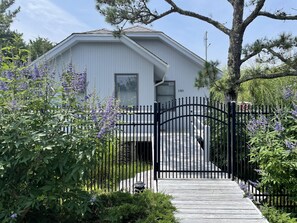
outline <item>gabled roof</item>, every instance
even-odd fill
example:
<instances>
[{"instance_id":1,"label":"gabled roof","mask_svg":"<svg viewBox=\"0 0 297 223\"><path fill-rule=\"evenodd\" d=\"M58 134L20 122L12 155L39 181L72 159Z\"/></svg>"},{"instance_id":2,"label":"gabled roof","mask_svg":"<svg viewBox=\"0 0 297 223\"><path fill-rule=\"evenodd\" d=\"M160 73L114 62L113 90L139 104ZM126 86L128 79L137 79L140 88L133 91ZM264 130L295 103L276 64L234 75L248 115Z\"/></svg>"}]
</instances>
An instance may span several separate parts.
<instances>
[{"instance_id":1,"label":"gabled roof","mask_svg":"<svg viewBox=\"0 0 297 223\"><path fill-rule=\"evenodd\" d=\"M204 66L204 62L206 62L202 58L185 47L164 33L150 28L138 25L137 25L124 29L123 30L123 34L129 37L134 38L144 38L148 39L151 38L155 38L159 39L174 48L179 52L191 60L195 63L201 66ZM91 34L111 34L114 32L113 31L105 29L101 29L97 30L85 32L87 34L93 33Z\"/></svg>"},{"instance_id":2,"label":"gabled roof","mask_svg":"<svg viewBox=\"0 0 297 223\"><path fill-rule=\"evenodd\" d=\"M156 69L156 74L162 78L168 70L169 65L159 57L143 47L125 35L123 35L120 37L114 37L112 31L105 29L96 30L87 32L79 33L74 33L62 41L58 44L52 49L43 55L32 62L32 65L44 62L50 60L60 54L66 51L80 42L120 42L122 43L143 57L154 65Z\"/></svg>"},{"instance_id":3,"label":"gabled roof","mask_svg":"<svg viewBox=\"0 0 297 223\"><path fill-rule=\"evenodd\" d=\"M142 32L161 32L159 31L158 31L145 27L137 25L135 26L134 26L124 29L123 30L124 33L128 33L137 32L137 33Z\"/></svg>"},{"instance_id":4,"label":"gabled roof","mask_svg":"<svg viewBox=\"0 0 297 223\"><path fill-rule=\"evenodd\" d=\"M104 28L102 29L95 30L79 33L82 34L112 34L112 31Z\"/></svg>"},{"instance_id":5,"label":"gabled roof","mask_svg":"<svg viewBox=\"0 0 297 223\"><path fill-rule=\"evenodd\" d=\"M205 66L204 65L205 60L176 41L164 33L160 31L158 31L144 27L140 26L133 26L135 27L128 28L123 30L126 36L127 36L133 39L135 38L142 39L156 38L159 39L174 48L179 52L191 60L195 63L201 66Z\"/></svg>"},{"instance_id":6,"label":"gabled roof","mask_svg":"<svg viewBox=\"0 0 297 223\"><path fill-rule=\"evenodd\" d=\"M35 60L32 64L36 64L45 60L49 60L71 48L79 42L121 42L136 52L155 65L157 73L166 73L169 65L159 57L137 43L132 39L159 39L172 47L189 59L200 66L204 66L204 60L200 57L171 38L162 32L138 25L124 29L122 37L114 37L112 30L105 29L101 29L95 30L79 33L74 33L62 41L52 49L42 56Z\"/></svg>"}]
</instances>

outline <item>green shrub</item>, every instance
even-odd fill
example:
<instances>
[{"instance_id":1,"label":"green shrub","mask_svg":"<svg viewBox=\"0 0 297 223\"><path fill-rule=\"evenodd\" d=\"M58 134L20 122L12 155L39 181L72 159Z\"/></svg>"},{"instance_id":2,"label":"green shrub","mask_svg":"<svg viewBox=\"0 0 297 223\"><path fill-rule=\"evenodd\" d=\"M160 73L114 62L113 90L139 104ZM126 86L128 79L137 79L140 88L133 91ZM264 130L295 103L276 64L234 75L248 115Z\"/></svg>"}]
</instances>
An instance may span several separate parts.
<instances>
[{"instance_id":1,"label":"green shrub","mask_svg":"<svg viewBox=\"0 0 297 223\"><path fill-rule=\"evenodd\" d=\"M164 223L172 223L177 222L174 216L175 209L170 201L171 197L167 195L159 193L154 193L146 189L143 193L136 194L132 194L125 192L118 192L103 194L101 194L92 198L92 203L90 209L84 217L82 222L93 222L128 223L153 223L157 222Z\"/></svg>"},{"instance_id":2,"label":"green shrub","mask_svg":"<svg viewBox=\"0 0 297 223\"><path fill-rule=\"evenodd\" d=\"M283 212L280 211L275 208L271 207L269 207L265 206L261 208L262 213L267 219L270 223L297 223L297 219L296 218L291 216L291 214Z\"/></svg>"},{"instance_id":3,"label":"green shrub","mask_svg":"<svg viewBox=\"0 0 297 223\"><path fill-rule=\"evenodd\" d=\"M32 208L29 213L27 213L25 218L21 219L12 217L10 222L19 222L23 223L28 222L37 222L48 223L52 222L67 223L104 223L173 223L177 222L174 216L175 207L170 202L171 197L167 195L159 193L154 193L146 189L143 193L131 194L127 192L118 192L91 194L87 192L82 200L75 202L83 203L86 205L84 213L74 212L57 212L54 207L48 208L43 207L41 208Z\"/></svg>"},{"instance_id":4,"label":"green shrub","mask_svg":"<svg viewBox=\"0 0 297 223\"><path fill-rule=\"evenodd\" d=\"M12 58L0 58L1 63L0 70L0 196L0 221L4 223L13 221L22 222L36 222L31 219L44 219L39 222L74 222L70 218L83 215L88 209L90 195L82 189L86 180L90 177L89 170L93 167L95 162L100 162L98 154L107 148L105 143L108 139L108 133L116 122L117 104L112 98L105 103L99 103L95 96L91 97L83 92L86 87L86 73L76 73L71 63L61 78L61 84L57 83L47 67L27 67L20 65L22 61L16 61Z\"/></svg>"},{"instance_id":5,"label":"green shrub","mask_svg":"<svg viewBox=\"0 0 297 223\"><path fill-rule=\"evenodd\" d=\"M251 161L258 164L260 168L261 180L261 185L268 189L270 193L285 192L290 194L297 205L297 137L296 139L297 131L297 94L291 91L285 93L286 106L283 108L275 111L275 115L272 119L268 119L262 116L257 119L253 119L248 125L249 133L251 137L250 143L251 147Z\"/></svg>"}]
</instances>

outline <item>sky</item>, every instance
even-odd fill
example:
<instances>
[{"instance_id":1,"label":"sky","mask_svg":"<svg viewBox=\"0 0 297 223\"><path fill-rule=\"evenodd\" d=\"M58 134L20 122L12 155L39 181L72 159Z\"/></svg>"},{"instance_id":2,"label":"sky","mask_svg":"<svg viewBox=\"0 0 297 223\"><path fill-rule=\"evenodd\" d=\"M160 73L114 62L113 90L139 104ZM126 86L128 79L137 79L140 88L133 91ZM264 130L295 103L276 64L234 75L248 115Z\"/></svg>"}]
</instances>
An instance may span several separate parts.
<instances>
[{"instance_id":1,"label":"sky","mask_svg":"<svg viewBox=\"0 0 297 223\"><path fill-rule=\"evenodd\" d=\"M14 6L20 6L21 10L11 27L14 30L18 30L23 36L26 41L40 37L47 38L54 43L58 43L73 33L78 32L82 32L104 28L113 29L115 28L106 23L103 16L99 14L95 7L95 0L16 0ZM227 63L228 43L228 37L209 24L195 19L174 14L157 21L147 27L163 32L201 57L205 59L206 55L206 47L208 60L219 60L221 69L225 67ZM185 9L191 10L219 21L226 26L230 28L232 15L232 9L230 4L225 0L176 0L176 4ZM252 43L258 38L262 38L266 37L270 38L277 37L278 34L285 32L297 35L297 21L277 21L261 17L256 19L246 31L244 40L244 44ZM287 10L290 13L297 14L297 0L267 0L264 7L266 11L274 12L279 9ZM150 0L151 7L161 12L169 8L168 4L161 0ZM247 8L246 13L250 12L252 8ZM205 42L206 31L207 33L207 46Z\"/></svg>"}]
</instances>

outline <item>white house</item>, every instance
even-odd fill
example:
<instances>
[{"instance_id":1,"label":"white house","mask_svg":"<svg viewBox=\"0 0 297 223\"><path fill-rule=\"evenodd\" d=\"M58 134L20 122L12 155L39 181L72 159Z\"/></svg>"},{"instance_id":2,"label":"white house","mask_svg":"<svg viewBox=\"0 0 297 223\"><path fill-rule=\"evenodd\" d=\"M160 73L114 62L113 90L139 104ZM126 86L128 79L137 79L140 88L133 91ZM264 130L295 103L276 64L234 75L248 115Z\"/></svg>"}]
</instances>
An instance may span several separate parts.
<instances>
[{"instance_id":1,"label":"white house","mask_svg":"<svg viewBox=\"0 0 297 223\"><path fill-rule=\"evenodd\" d=\"M74 66L76 71L87 71L88 92L96 90L100 97L103 98L114 94L120 100L122 105L151 105L156 101L162 102L183 97L201 96L206 97L209 95L208 89L198 89L194 87L195 78L204 65L204 60L162 32L138 26L125 29L122 37L114 37L113 32L109 30L103 29L80 33L74 33L61 42L51 50L36 60L34 63L40 63L44 61L50 62L51 66L55 68L56 73L62 73L66 66L71 62Z\"/></svg>"}]
</instances>

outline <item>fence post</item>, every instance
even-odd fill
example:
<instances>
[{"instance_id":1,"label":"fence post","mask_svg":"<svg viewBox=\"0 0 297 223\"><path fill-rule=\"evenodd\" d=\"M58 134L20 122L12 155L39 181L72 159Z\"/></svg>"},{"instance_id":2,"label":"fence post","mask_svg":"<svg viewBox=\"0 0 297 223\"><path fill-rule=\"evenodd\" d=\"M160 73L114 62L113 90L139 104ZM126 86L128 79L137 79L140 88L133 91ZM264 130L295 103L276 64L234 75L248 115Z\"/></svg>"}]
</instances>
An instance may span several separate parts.
<instances>
[{"instance_id":1,"label":"fence post","mask_svg":"<svg viewBox=\"0 0 297 223\"><path fill-rule=\"evenodd\" d=\"M154 105L154 135L153 133L154 139L153 143L154 153L154 180L157 180L157 174L159 170L159 159L158 153L159 147L158 149L159 134L159 130L158 126L159 122L159 106L158 102L155 102Z\"/></svg>"},{"instance_id":2,"label":"fence post","mask_svg":"<svg viewBox=\"0 0 297 223\"><path fill-rule=\"evenodd\" d=\"M235 173L238 171L235 168L235 159L234 161L237 152L236 149L236 103L237 102L233 101L231 103L231 166L232 180L236 179L235 178Z\"/></svg>"},{"instance_id":3,"label":"fence post","mask_svg":"<svg viewBox=\"0 0 297 223\"><path fill-rule=\"evenodd\" d=\"M231 102L228 102L227 105L227 121L228 125L227 130L227 167L228 177L230 180L231 176L231 156L232 158L231 153L232 149L231 148Z\"/></svg>"},{"instance_id":4,"label":"fence post","mask_svg":"<svg viewBox=\"0 0 297 223\"><path fill-rule=\"evenodd\" d=\"M236 102L234 101L230 102L228 102L228 145L228 150L227 154L228 158L228 177L230 180L231 176L233 181L235 178L235 159L234 161L236 150Z\"/></svg>"}]
</instances>

